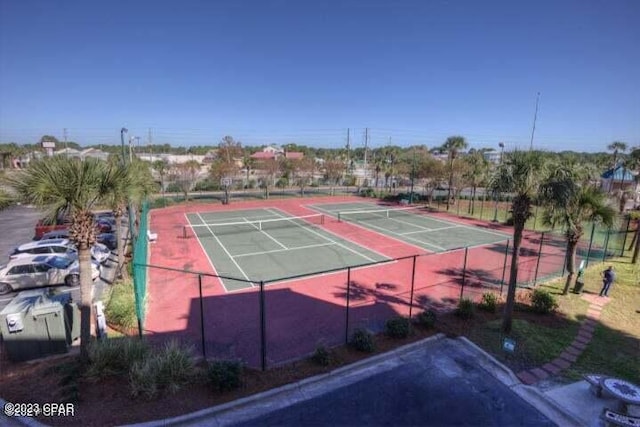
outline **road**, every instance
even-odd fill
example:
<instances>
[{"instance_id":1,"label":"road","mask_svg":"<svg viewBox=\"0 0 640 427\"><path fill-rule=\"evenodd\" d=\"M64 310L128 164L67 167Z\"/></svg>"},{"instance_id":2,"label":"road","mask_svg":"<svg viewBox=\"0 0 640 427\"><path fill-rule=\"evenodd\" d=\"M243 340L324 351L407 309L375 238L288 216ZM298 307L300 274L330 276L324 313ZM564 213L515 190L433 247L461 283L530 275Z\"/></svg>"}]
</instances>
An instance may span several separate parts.
<instances>
[{"instance_id":1,"label":"road","mask_svg":"<svg viewBox=\"0 0 640 427\"><path fill-rule=\"evenodd\" d=\"M13 206L0 212L0 265L5 265L8 260L8 255L16 246L31 241L34 235L34 227L38 219L43 216L42 212L27 206ZM101 278L96 283L94 287L94 300L100 300L109 281L107 278L114 278L113 263L108 260L107 265L103 265L101 271ZM58 286L57 289L62 292L70 292L71 296L74 301L80 301L80 287L74 287ZM0 295L0 312L18 295L18 291L4 295ZM115 255L112 255L111 259L115 259Z\"/></svg>"}]
</instances>

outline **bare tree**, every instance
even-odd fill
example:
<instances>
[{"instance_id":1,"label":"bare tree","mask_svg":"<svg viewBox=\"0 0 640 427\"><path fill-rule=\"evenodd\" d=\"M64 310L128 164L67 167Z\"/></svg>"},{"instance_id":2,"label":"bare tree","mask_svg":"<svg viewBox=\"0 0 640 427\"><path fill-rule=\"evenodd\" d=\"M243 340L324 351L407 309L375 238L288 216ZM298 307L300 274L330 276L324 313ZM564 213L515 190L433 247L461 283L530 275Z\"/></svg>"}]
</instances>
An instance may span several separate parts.
<instances>
[{"instance_id":1,"label":"bare tree","mask_svg":"<svg viewBox=\"0 0 640 427\"><path fill-rule=\"evenodd\" d=\"M175 166L175 171L176 183L180 188L183 194L186 202L188 199L188 194L194 186L200 173L200 164L195 160L190 160L186 162L179 164Z\"/></svg>"}]
</instances>

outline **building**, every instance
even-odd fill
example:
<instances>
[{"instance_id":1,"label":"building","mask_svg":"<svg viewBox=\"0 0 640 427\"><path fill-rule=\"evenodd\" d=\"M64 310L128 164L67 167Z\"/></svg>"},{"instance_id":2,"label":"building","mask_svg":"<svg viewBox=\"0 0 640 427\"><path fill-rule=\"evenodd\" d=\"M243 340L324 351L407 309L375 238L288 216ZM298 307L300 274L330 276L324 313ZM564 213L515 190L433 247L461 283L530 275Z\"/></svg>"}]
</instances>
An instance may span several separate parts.
<instances>
[{"instance_id":1,"label":"building","mask_svg":"<svg viewBox=\"0 0 640 427\"><path fill-rule=\"evenodd\" d=\"M622 166L618 166L604 172L601 176L601 187L606 192L612 192L621 190L624 191L632 191L635 199L638 191L638 187L636 181L636 173Z\"/></svg>"}]
</instances>

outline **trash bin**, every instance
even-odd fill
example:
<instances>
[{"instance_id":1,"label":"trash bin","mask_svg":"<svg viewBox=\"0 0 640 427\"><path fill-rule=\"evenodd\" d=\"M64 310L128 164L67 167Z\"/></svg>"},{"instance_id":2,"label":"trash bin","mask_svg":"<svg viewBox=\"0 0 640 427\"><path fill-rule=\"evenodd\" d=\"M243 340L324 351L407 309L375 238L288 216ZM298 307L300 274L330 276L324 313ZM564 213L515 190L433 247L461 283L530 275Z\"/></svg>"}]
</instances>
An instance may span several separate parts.
<instances>
[{"instance_id":1,"label":"trash bin","mask_svg":"<svg viewBox=\"0 0 640 427\"><path fill-rule=\"evenodd\" d=\"M0 313L0 330L9 359L13 361L23 361L39 358L47 355L67 352L71 341L77 333L73 326L78 327L80 325L71 325L69 321L74 317L73 312L78 310L74 305L69 305L70 296L68 293L55 295L50 295L47 290L22 291ZM69 307L65 311L65 306Z\"/></svg>"},{"instance_id":2,"label":"trash bin","mask_svg":"<svg viewBox=\"0 0 640 427\"><path fill-rule=\"evenodd\" d=\"M579 294L581 294L583 290L584 286L583 273L584 275L584 262L581 264L577 274L576 282L574 288L574 293Z\"/></svg>"}]
</instances>

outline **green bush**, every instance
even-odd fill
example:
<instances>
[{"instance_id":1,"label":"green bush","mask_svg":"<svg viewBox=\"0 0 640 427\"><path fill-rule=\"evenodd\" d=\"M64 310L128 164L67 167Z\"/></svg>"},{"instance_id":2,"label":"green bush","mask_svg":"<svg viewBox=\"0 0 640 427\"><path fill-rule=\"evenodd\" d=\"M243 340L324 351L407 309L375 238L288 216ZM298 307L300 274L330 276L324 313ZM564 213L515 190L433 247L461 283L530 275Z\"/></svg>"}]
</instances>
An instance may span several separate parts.
<instances>
[{"instance_id":1,"label":"green bush","mask_svg":"<svg viewBox=\"0 0 640 427\"><path fill-rule=\"evenodd\" d=\"M201 181L200 181L195 184L194 191L216 191L220 189L220 185L212 180L210 179L206 179Z\"/></svg>"},{"instance_id":2,"label":"green bush","mask_svg":"<svg viewBox=\"0 0 640 427\"><path fill-rule=\"evenodd\" d=\"M475 308L472 300L467 298L462 298L459 302L456 311L456 315L464 319L469 319L473 317L475 313Z\"/></svg>"},{"instance_id":3,"label":"green bush","mask_svg":"<svg viewBox=\"0 0 640 427\"><path fill-rule=\"evenodd\" d=\"M419 324L424 327L428 328L432 328L435 324L437 317L436 312L430 309L426 310L425 310L418 314L417 319L418 324Z\"/></svg>"},{"instance_id":4,"label":"green bush","mask_svg":"<svg viewBox=\"0 0 640 427\"><path fill-rule=\"evenodd\" d=\"M137 317L135 309L135 297L133 285L131 279L126 281L117 283L111 287L108 303L105 308L105 315L110 324L116 325L126 329L131 329L137 326ZM133 263L129 262L127 268L132 268ZM133 271L129 271L130 277Z\"/></svg>"},{"instance_id":5,"label":"green bush","mask_svg":"<svg viewBox=\"0 0 640 427\"><path fill-rule=\"evenodd\" d=\"M150 209L155 209L167 207L172 205L175 203L173 199L169 198L155 198L150 204Z\"/></svg>"},{"instance_id":6,"label":"green bush","mask_svg":"<svg viewBox=\"0 0 640 427\"><path fill-rule=\"evenodd\" d=\"M408 318L399 316L387 320L385 327L385 333L389 336L393 338L405 338L409 336L410 330L410 322Z\"/></svg>"},{"instance_id":7,"label":"green bush","mask_svg":"<svg viewBox=\"0 0 640 427\"><path fill-rule=\"evenodd\" d=\"M129 370L129 381L131 389L131 393L134 397L139 396L144 396L148 398L153 398L164 392L174 393L191 382L194 376L194 364L191 354L191 348L182 346L175 341L171 341L163 346L160 351L151 354L147 357L134 363Z\"/></svg>"},{"instance_id":8,"label":"green bush","mask_svg":"<svg viewBox=\"0 0 640 427\"><path fill-rule=\"evenodd\" d=\"M182 193L183 191L182 187L179 184L175 183L170 183L166 188L166 192L171 193Z\"/></svg>"},{"instance_id":9,"label":"green bush","mask_svg":"<svg viewBox=\"0 0 640 427\"><path fill-rule=\"evenodd\" d=\"M553 312L558 306L558 305L555 299L549 292L537 289L533 293L531 297L532 308L534 312L541 314L547 314Z\"/></svg>"},{"instance_id":10,"label":"green bush","mask_svg":"<svg viewBox=\"0 0 640 427\"><path fill-rule=\"evenodd\" d=\"M353 334L350 343L352 347L359 351L363 352L370 353L375 351L375 346L372 334L367 331L363 329L356 329Z\"/></svg>"},{"instance_id":11,"label":"green bush","mask_svg":"<svg viewBox=\"0 0 640 427\"><path fill-rule=\"evenodd\" d=\"M208 365L207 375L211 386L217 391L223 392L233 390L239 387L241 383L241 377L243 369L241 363L238 361L221 360L212 362Z\"/></svg>"},{"instance_id":12,"label":"green bush","mask_svg":"<svg viewBox=\"0 0 640 427\"><path fill-rule=\"evenodd\" d=\"M496 295L492 293L483 293L481 301L478 305L479 308L483 310L494 314L497 310L498 299Z\"/></svg>"},{"instance_id":13,"label":"green bush","mask_svg":"<svg viewBox=\"0 0 640 427\"><path fill-rule=\"evenodd\" d=\"M127 373L130 367L136 363L147 358L151 352L151 348L145 341L138 338L128 337L124 338L115 338L92 342L89 348L89 356L90 364L87 371L87 375L91 377L103 378L109 376L123 374Z\"/></svg>"},{"instance_id":14,"label":"green bush","mask_svg":"<svg viewBox=\"0 0 640 427\"><path fill-rule=\"evenodd\" d=\"M328 349L321 345L316 348L314 353L311 358L313 362L317 364L322 366L326 366L330 365L331 361L331 355Z\"/></svg>"}]
</instances>

